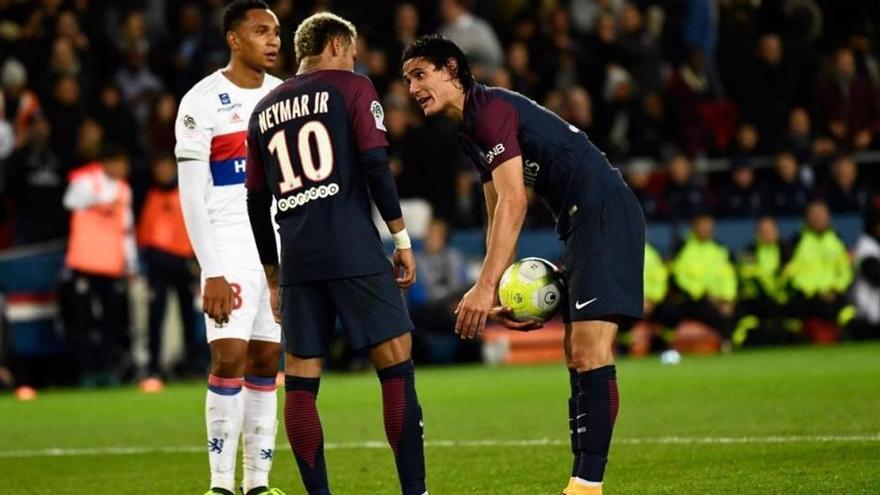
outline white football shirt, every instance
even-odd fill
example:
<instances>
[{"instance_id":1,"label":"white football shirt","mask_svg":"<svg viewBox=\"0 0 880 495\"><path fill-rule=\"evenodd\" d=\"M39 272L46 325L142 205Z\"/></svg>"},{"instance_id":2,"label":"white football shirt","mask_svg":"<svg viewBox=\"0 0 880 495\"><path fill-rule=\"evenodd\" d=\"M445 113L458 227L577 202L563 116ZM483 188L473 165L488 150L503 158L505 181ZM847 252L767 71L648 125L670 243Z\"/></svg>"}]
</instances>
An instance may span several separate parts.
<instances>
[{"instance_id":1,"label":"white football shirt","mask_svg":"<svg viewBox=\"0 0 880 495\"><path fill-rule=\"evenodd\" d=\"M245 181L246 139L249 119L255 104L283 81L266 73L261 88L250 89L238 87L218 70L200 81L181 100L175 127L176 142L175 153L179 163L181 200L190 238L205 277L220 276L231 267L262 269L247 213ZM206 208L208 225L204 225L204 215L191 211L194 203ZM207 167L206 173L188 173L196 171L185 167Z\"/></svg>"}]
</instances>

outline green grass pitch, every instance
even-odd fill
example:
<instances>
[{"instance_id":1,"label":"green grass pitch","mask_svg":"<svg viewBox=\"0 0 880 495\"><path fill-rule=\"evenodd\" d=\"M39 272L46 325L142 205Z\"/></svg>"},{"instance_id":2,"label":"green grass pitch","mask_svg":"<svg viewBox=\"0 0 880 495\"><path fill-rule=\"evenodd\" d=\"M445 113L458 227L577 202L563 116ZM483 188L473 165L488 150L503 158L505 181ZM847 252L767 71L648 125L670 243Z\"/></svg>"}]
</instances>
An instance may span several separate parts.
<instances>
[{"instance_id":1,"label":"green grass pitch","mask_svg":"<svg viewBox=\"0 0 880 495\"><path fill-rule=\"evenodd\" d=\"M621 404L606 480L605 494L880 494L880 344L754 351L709 357L685 357L679 366L664 366L655 358L618 362ZM205 385L199 383L172 385L162 394L145 396L133 388L98 391L45 391L36 402L16 402L7 394L0 397L0 492L7 494L202 494L207 487L203 410ZM562 366L489 368L475 367L419 368L416 382L424 410L428 481L431 494L558 494L567 481L570 459L567 429L567 374ZM372 373L325 376L319 397L332 487L337 494L398 494L391 452L384 444L378 383ZM280 432L272 482L290 494L304 494L284 434Z\"/></svg>"}]
</instances>

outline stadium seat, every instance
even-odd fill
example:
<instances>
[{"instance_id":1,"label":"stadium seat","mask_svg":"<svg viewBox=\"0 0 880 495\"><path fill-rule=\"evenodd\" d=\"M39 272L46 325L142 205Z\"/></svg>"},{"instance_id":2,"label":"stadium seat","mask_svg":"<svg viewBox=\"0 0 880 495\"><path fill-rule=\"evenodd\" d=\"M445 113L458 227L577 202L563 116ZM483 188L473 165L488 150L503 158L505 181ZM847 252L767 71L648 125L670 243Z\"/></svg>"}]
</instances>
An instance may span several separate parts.
<instances>
[{"instance_id":1,"label":"stadium seat","mask_svg":"<svg viewBox=\"0 0 880 495\"><path fill-rule=\"evenodd\" d=\"M541 329L528 332L513 331L496 324L487 325L483 333L483 353L484 361L488 364L521 364L561 362L564 358L562 342L564 335L564 328L560 319L554 319L547 323Z\"/></svg>"},{"instance_id":2,"label":"stadium seat","mask_svg":"<svg viewBox=\"0 0 880 495\"><path fill-rule=\"evenodd\" d=\"M823 345L834 344L839 340L840 334L840 328L833 322L818 318L807 318L804 322L802 329L803 335L813 343Z\"/></svg>"},{"instance_id":3,"label":"stadium seat","mask_svg":"<svg viewBox=\"0 0 880 495\"><path fill-rule=\"evenodd\" d=\"M717 331L700 322L692 320L685 320L678 325L675 331L672 347L679 352L683 354L713 354L719 352L721 348L721 339Z\"/></svg>"}]
</instances>

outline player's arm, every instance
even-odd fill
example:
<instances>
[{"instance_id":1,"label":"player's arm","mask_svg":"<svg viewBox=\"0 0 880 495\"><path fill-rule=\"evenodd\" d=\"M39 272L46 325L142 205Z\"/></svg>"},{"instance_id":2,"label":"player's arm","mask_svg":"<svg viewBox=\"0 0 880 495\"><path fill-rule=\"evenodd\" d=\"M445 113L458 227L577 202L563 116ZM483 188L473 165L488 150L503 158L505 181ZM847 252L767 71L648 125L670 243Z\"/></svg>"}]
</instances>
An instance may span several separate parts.
<instances>
[{"instance_id":1,"label":"player's arm","mask_svg":"<svg viewBox=\"0 0 880 495\"><path fill-rule=\"evenodd\" d=\"M386 129L383 122L384 112L372 83L366 77L358 76L354 80L349 109L352 126L357 147L360 152L368 188L373 201L387 225L395 243L395 250L392 256L392 262L398 286L404 288L412 287L416 277L416 266L410 239L406 231L401 212L398 195L393 177L388 166Z\"/></svg>"},{"instance_id":2,"label":"player's arm","mask_svg":"<svg viewBox=\"0 0 880 495\"><path fill-rule=\"evenodd\" d=\"M492 190L486 199L491 218L491 225L487 234L487 254L475 285L462 299L457 309L457 317L455 331L464 338L473 338L481 331L492 310L498 282L513 256L519 234L527 209L527 199L522 172L522 157L517 155L503 162L492 171Z\"/></svg>"},{"instance_id":3,"label":"player's arm","mask_svg":"<svg viewBox=\"0 0 880 495\"><path fill-rule=\"evenodd\" d=\"M497 285L504 271L512 259L527 209L527 199L523 176L523 159L518 139L519 115L511 104L500 98L496 98L482 105L475 113L474 125L469 137L481 150L491 150L486 159L486 170L481 171L483 184L492 183L486 199L490 220L487 235L487 251L481 271L473 288L464 295L456 311L457 315L455 331L464 338L473 338L481 332L490 314L496 297Z\"/></svg>"},{"instance_id":4,"label":"player's arm","mask_svg":"<svg viewBox=\"0 0 880 495\"><path fill-rule=\"evenodd\" d=\"M247 140L248 146L248 152L246 166L247 207L251 228L270 292L270 305L276 322L280 323L280 301L279 296L280 270L276 240L271 217L272 193L268 186L258 138L259 128L252 117Z\"/></svg>"},{"instance_id":5,"label":"player's arm","mask_svg":"<svg viewBox=\"0 0 880 495\"><path fill-rule=\"evenodd\" d=\"M414 284L416 275L415 264L415 259L412 252L410 239L406 231L395 182L389 167L387 154L384 146L365 151L361 158L370 195L394 240L395 248L392 258L397 284L402 288L408 288Z\"/></svg>"},{"instance_id":6,"label":"player's arm","mask_svg":"<svg viewBox=\"0 0 880 495\"><path fill-rule=\"evenodd\" d=\"M540 322L534 321L522 321L514 320L511 312L509 308L498 306L494 306L489 313L489 318L506 327L517 330L533 330L543 326ZM491 234L494 216L498 203L498 196L493 183L490 179L489 181L483 183L483 189L486 206L487 216L487 222L486 245L488 250L491 239ZM516 243L505 265L510 266L514 261L516 250ZM497 296L497 289L495 293Z\"/></svg>"},{"instance_id":7,"label":"player's arm","mask_svg":"<svg viewBox=\"0 0 880 495\"><path fill-rule=\"evenodd\" d=\"M181 207L187 232L205 281L203 291L203 311L219 324L225 323L228 319L232 309L234 294L222 271L217 245L206 206L206 201L212 184L209 161L212 129L188 94L181 102L175 130L177 143L175 149L178 166L178 175Z\"/></svg>"}]
</instances>

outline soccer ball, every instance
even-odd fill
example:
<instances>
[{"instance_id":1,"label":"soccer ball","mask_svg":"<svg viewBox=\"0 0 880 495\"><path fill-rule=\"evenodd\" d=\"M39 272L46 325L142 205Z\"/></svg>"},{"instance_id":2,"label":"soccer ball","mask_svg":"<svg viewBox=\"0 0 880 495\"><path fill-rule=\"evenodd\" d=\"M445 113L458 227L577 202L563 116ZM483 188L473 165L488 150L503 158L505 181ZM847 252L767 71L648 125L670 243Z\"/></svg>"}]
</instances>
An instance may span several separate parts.
<instances>
[{"instance_id":1,"label":"soccer ball","mask_svg":"<svg viewBox=\"0 0 880 495\"><path fill-rule=\"evenodd\" d=\"M562 283L559 271L554 265L546 260L535 257L529 257L516 262L506 269L499 284L499 296L501 304L511 309L513 319L518 321L535 320L542 322L546 321L553 317L558 310L562 297Z\"/></svg>"}]
</instances>

